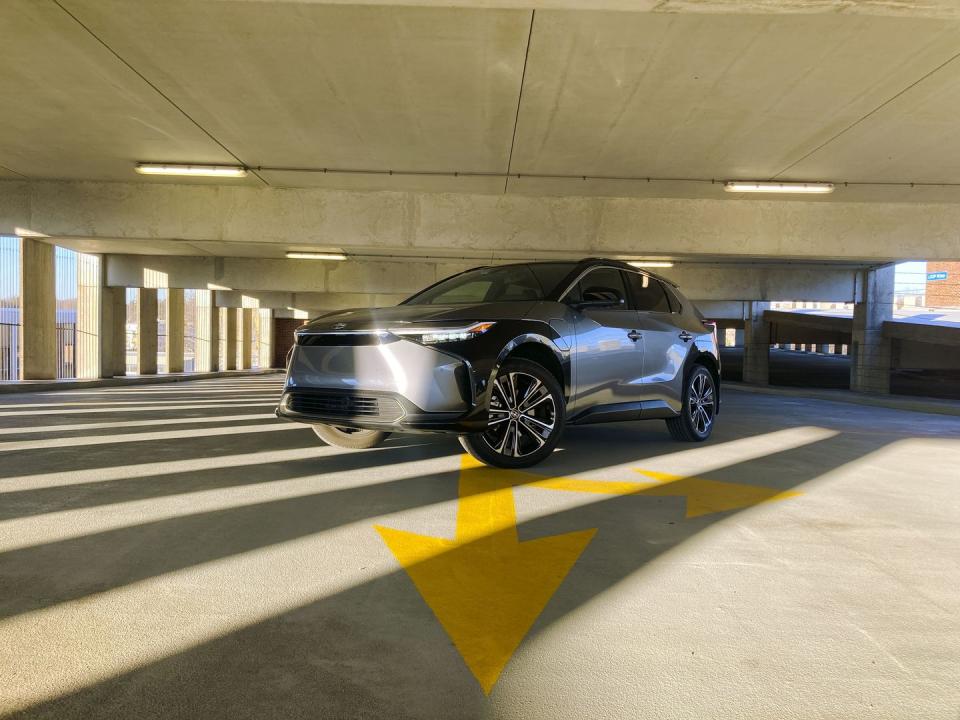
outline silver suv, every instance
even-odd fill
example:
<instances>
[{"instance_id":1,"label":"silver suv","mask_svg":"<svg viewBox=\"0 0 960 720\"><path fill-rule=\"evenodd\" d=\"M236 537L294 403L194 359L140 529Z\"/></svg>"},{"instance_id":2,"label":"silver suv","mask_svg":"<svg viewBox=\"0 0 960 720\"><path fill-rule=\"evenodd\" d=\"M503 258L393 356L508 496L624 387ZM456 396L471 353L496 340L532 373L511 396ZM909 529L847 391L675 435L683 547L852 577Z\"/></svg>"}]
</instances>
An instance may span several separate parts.
<instances>
[{"instance_id":1,"label":"silver suv","mask_svg":"<svg viewBox=\"0 0 960 720\"><path fill-rule=\"evenodd\" d=\"M709 438L719 409L719 355L715 329L671 282L618 261L594 258L573 262L542 262L476 268L437 282L395 307L339 311L315 319L297 331L277 416L312 425L320 438L333 445L357 449L376 446L392 432L455 432L468 453L487 464L512 468L531 466L552 453L566 425L644 419L663 419L674 439L695 442Z\"/></svg>"}]
</instances>

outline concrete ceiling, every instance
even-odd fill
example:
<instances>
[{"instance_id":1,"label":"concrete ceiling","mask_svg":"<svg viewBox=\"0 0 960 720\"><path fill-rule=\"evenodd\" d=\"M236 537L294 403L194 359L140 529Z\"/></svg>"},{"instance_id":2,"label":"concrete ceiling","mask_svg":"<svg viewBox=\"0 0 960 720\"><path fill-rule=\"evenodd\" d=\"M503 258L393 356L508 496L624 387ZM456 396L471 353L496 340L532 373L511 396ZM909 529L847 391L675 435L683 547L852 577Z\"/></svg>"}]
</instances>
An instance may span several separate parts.
<instances>
[{"instance_id":1,"label":"concrete ceiling","mask_svg":"<svg viewBox=\"0 0 960 720\"><path fill-rule=\"evenodd\" d=\"M960 202L960 4L951 1L695 0L530 0L350 4L304 0L7 0L0 4L0 93L9 101L0 118L0 178L131 181L136 160L238 164L263 168L238 184L366 190L713 198L725 195L711 180L776 178L852 182L824 200Z\"/></svg>"}]
</instances>

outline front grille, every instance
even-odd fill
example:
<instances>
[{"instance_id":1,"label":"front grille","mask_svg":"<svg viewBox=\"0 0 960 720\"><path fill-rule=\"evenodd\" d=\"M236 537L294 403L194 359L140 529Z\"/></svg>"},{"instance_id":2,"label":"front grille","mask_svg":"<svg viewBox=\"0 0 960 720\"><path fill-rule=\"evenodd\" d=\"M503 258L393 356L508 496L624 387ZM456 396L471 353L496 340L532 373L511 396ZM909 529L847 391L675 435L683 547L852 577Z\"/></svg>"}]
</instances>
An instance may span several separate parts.
<instances>
[{"instance_id":1,"label":"front grille","mask_svg":"<svg viewBox=\"0 0 960 720\"><path fill-rule=\"evenodd\" d=\"M303 333L297 335L297 344L302 346L323 347L335 347L366 346L384 344L395 339L388 335L374 332L357 332L353 333Z\"/></svg>"},{"instance_id":2,"label":"front grille","mask_svg":"<svg viewBox=\"0 0 960 720\"><path fill-rule=\"evenodd\" d=\"M291 411L307 415L327 417L375 419L384 422L392 422L404 416L402 406L395 398L334 393L291 391L288 395L287 406Z\"/></svg>"}]
</instances>

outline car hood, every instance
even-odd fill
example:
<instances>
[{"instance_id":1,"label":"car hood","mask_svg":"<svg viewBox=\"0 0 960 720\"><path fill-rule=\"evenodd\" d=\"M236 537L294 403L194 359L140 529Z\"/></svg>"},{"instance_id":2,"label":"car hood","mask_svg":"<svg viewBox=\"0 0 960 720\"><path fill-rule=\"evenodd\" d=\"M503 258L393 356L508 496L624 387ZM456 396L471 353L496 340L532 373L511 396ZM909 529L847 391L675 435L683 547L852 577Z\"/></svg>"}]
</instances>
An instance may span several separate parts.
<instances>
[{"instance_id":1,"label":"car hood","mask_svg":"<svg viewBox=\"0 0 960 720\"><path fill-rule=\"evenodd\" d=\"M335 332L382 329L420 323L443 325L465 322L522 318L538 301L522 301L520 302L486 303L470 305L403 305L381 308L351 309L329 314L313 320L297 332Z\"/></svg>"}]
</instances>

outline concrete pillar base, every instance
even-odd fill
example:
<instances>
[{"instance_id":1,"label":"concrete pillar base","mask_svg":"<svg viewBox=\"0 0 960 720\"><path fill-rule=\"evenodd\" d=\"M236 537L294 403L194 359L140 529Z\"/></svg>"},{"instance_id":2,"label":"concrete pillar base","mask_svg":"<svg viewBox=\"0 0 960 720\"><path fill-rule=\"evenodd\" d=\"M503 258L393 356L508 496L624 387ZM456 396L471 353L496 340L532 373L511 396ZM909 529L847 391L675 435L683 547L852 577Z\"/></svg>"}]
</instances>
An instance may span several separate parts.
<instances>
[{"instance_id":1,"label":"concrete pillar base","mask_svg":"<svg viewBox=\"0 0 960 720\"><path fill-rule=\"evenodd\" d=\"M184 289L170 288L167 292L167 314L166 323L167 345L167 372L172 373L182 373L184 369Z\"/></svg>"},{"instance_id":2,"label":"concrete pillar base","mask_svg":"<svg viewBox=\"0 0 960 720\"><path fill-rule=\"evenodd\" d=\"M762 318L764 311L769 308L769 302L749 302L744 304L746 312L744 334L743 381L747 383L763 385L769 384L769 366L770 324Z\"/></svg>"},{"instance_id":3,"label":"concrete pillar base","mask_svg":"<svg viewBox=\"0 0 960 720\"><path fill-rule=\"evenodd\" d=\"M891 265L872 270L864 271L860 274L860 300L854 305L852 340L850 348L851 362L851 391L890 394L890 375L892 367L892 344L890 339L883 336L883 323L892 318L894 294L895 267Z\"/></svg>"},{"instance_id":4,"label":"concrete pillar base","mask_svg":"<svg viewBox=\"0 0 960 720\"><path fill-rule=\"evenodd\" d=\"M21 377L25 380L56 379L57 371L56 304L55 271L55 246L37 239L22 238L20 275L21 281L21 340L19 345Z\"/></svg>"},{"instance_id":5,"label":"concrete pillar base","mask_svg":"<svg viewBox=\"0 0 960 720\"><path fill-rule=\"evenodd\" d=\"M157 374L158 332L158 305L157 290L153 288L141 288L139 292L138 315L138 373L142 375Z\"/></svg>"},{"instance_id":6,"label":"concrete pillar base","mask_svg":"<svg viewBox=\"0 0 960 720\"><path fill-rule=\"evenodd\" d=\"M100 364L99 377L106 378L125 375L126 371L126 293L125 288L113 287L103 287L100 304Z\"/></svg>"}]
</instances>

